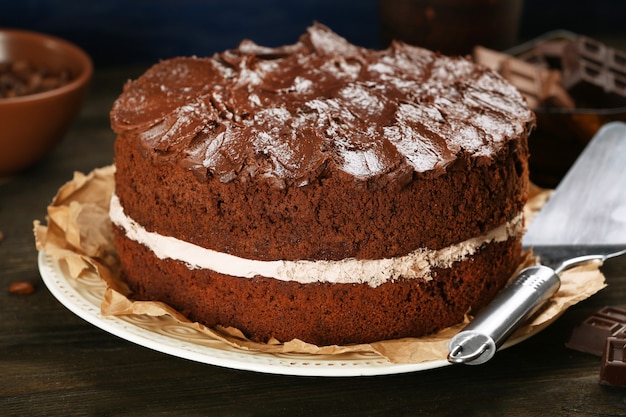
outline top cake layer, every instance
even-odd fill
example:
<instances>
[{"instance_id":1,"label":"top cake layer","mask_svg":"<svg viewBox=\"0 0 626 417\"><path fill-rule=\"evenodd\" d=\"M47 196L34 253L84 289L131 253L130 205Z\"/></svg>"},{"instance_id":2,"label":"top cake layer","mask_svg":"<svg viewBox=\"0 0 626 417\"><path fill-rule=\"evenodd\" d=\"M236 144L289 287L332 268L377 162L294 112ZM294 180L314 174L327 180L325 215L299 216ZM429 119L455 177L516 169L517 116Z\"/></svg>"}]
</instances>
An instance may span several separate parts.
<instances>
[{"instance_id":1,"label":"top cake layer","mask_svg":"<svg viewBox=\"0 0 626 417\"><path fill-rule=\"evenodd\" d=\"M176 58L158 63L135 81L128 82L111 112L112 127L118 135L137 138L139 144L159 161L175 162L192 171L202 179L216 178L225 184L237 178L241 181L266 181L281 188L291 184L302 186L328 176L345 174L360 179L384 176L407 182L414 175L437 177L461 161L479 165L490 161L509 141L527 135L534 118L518 91L497 74L462 57L445 57L427 50L398 43L383 51L374 51L354 46L322 25L316 24L295 44L278 48L266 48L244 40L237 49L217 54L210 58Z\"/></svg>"}]
</instances>

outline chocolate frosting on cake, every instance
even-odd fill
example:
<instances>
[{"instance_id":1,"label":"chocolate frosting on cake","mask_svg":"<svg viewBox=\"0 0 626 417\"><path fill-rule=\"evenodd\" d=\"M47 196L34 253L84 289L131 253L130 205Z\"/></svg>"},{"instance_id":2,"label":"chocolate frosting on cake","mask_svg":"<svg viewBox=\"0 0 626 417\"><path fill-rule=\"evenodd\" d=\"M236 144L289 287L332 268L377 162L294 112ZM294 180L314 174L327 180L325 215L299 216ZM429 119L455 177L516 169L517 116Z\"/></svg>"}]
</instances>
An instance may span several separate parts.
<instances>
[{"instance_id":1,"label":"chocolate frosting on cake","mask_svg":"<svg viewBox=\"0 0 626 417\"><path fill-rule=\"evenodd\" d=\"M354 46L322 25L316 24L295 44L278 48L261 47L250 41L243 41L237 49L217 54L210 58L174 58L157 64L135 81L128 82L111 112L112 126L116 133L136 137L146 153L165 163L176 163L195 172L200 179L217 178L222 182L261 180L283 187L287 184L304 185L334 173L364 179L382 176L409 179L413 174L437 177L468 156L477 164L489 161L507 142L527 133L535 120L520 94L497 74L462 57L445 57L430 51L396 42L386 50L374 51Z\"/></svg>"},{"instance_id":2,"label":"chocolate frosting on cake","mask_svg":"<svg viewBox=\"0 0 626 417\"><path fill-rule=\"evenodd\" d=\"M518 91L498 75L464 57L451 58L397 42L384 51L368 50L352 45L322 25L314 25L295 45L268 49L245 40L238 48L206 58L176 58L158 63L135 81L129 82L110 113L115 132L115 196L111 202L111 218L124 278L136 299L161 301L207 326L234 326L256 341L300 339L315 344L342 344L420 336L461 321L468 311L480 308L500 290L520 263L523 212L528 186L528 136L535 120Z\"/></svg>"}]
</instances>

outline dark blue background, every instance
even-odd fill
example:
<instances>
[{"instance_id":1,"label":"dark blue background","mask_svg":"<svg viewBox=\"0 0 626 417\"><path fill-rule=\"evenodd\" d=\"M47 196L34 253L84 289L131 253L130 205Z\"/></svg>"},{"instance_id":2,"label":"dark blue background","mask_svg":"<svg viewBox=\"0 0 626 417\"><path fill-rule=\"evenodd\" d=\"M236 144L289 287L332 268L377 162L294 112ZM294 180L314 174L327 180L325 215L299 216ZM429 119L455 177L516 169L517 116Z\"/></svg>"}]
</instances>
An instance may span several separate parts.
<instances>
[{"instance_id":1,"label":"dark blue background","mask_svg":"<svg viewBox=\"0 0 626 417\"><path fill-rule=\"evenodd\" d=\"M369 47L378 47L377 6L376 1L316 0L273 1L235 0L23 0L0 5L0 27L13 27L37 30L57 35L72 41L85 48L94 58L97 64L129 62L145 62L177 55L207 55L230 48L234 48L244 38L249 38L262 45L273 46L294 43L314 20L324 23L354 43Z\"/></svg>"},{"instance_id":2,"label":"dark blue background","mask_svg":"<svg viewBox=\"0 0 626 417\"><path fill-rule=\"evenodd\" d=\"M249 38L262 45L275 46L295 42L301 33L315 20L325 24L352 42L363 46L375 48L380 46L379 39L377 0L101 0L2 0L0 7L0 26L36 30L57 35L77 43L89 52L97 65L142 64L177 55L209 55L215 52L234 47L244 38ZM519 40L526 40L554 29L566 29L591 36L612 34L626 31L626 1L620 0L572 1L568 0L526 0Z\"/></svg>"}]
</instances>

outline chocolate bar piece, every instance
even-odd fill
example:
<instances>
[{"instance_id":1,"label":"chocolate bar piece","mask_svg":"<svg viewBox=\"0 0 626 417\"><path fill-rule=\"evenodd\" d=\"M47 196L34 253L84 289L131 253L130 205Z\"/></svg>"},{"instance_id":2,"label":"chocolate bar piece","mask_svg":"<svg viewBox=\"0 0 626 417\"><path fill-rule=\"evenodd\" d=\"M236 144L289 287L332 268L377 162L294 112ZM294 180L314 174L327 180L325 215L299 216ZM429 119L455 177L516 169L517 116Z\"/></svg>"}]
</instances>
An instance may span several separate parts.
<instances>
[{"instance_id":1,"label":"chocolate bar piece","mask_svg":"<svg viewBox=\"0 0 626 417\"><path fill-rule=\"evenodd\" d=\"M606 344L603 356L603 361L600 370L600 383L605 385L626 386L626 339L618 337L608 337L606 340Z\"/></svg>"},{"instance_id":2,"label":"chocolate bar piece","mask_svg":"<svg viewBox=\"0 0 626 417\"><path fill-rule=\"evenodd\" d=\"M593 315L589 317L574 329L569 340L564 344L568 348L582 352L592 354L598 356L602 356L604 351L607 338L622 335L626 336L626 310L615 307L604 307Z\"/></svg>"},{"instance_id":3,"label":"chocolate bar piece","mask_svg":"<svg viewBox=\"0 0 626 417\"><path fill-rule=\"evenodd\" d=\"M510 59L503 62L500 71L504 78L510 81L524 96L531 108L550 107L566 108L570 109L575 107L574 102L566 91L562 88L561 75L559 71L549 69L537 66L527 62L516 59Z\"/></svg>"},{"instance_id":4,"label":"chocolate bar piece","mask_svg":"<svg viewBox=\"0 0 626 417\"><path fill-rule=\"evenodd\" d=\"M503 61L507 59L511 58L511 56L507 54L500 52L479 45L474 47L472 55L474 62L478 63L487 67L495 71L499 72Z\"/></svg>"},{"instance_id":5,"label":"chocolate bar piece","mask_svg":"<svg viewBox=\"0 0 626 417\"><path fill-rule=\"evenodd\" d=\"M574 108L574 103L562 86L561 75L559 71L524 61L515 57L483 47L479 46L474 48L473 55L474 61L499 72L503 77L517 88L526 100L529 106L534 109L544 107Z\"/></svg>"},{"instance_id":6,"label":"chocolate bar piece","mask_svg":"<svg viewBox=\"0 0 626 417\"><path fill-rule=\"evenodd\" d=\"M542 74L547 70L522 61L511 59L507 59L502 62L500 69L501 75L515 86L525 98L530 108L536 108L541 107L543 99L545 95L545 90L543 83L545 76Z\"/></svg>"},{"instance_id":7,"label":"chocolate bar piece","mask_svg":"<svg viewBox=\"0 0 626 417\"><path fill-rule=\"evenodd\" d=\"M518 58L526 62L543 67L561 70L561 63L564 49L569 41L565 40L545 40L536 43L531 49L519 55Z\"/></svg>"},{"instance_id":8,"label":"chocolate bar piece","mask_svg":"<svg viewBox=\"0 0 626 417\"><path fill-rule=\"evenodd\" d=\"M608 47L602 43L590 38L579 36L564 48L562 60L563 72L563 83L565 88L576 101L579 107L584 106L595 108L605 108L626 106L626 53Z\"/></svg>"}]
</instances>

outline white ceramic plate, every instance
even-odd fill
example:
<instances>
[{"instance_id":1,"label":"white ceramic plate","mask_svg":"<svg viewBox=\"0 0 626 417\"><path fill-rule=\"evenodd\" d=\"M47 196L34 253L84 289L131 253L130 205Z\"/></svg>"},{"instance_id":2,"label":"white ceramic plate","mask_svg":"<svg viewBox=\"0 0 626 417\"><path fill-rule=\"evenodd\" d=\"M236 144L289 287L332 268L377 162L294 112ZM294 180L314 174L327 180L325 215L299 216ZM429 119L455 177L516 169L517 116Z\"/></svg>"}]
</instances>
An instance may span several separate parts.
<instances>
[{"instance_id":1,"label":"white ceramic plate","mask_svg":"<svg viewBox=\"0 0 626 417\"><path fill-rule=\"evenodd\" d=\"M340 377L394 374L428 370L449 365L448 360L438 360L413 364L394 364L379 356L354 353L339 355L275 354L255 352L234 348L223 342L212 339L194 329L178 324L175 320L168 317L155 317L140 315L134 315L113 317L101 315L100 305L107 285L96 274L77 280L71 278L53 256L41 251L38 258L39 269L44 282L55 298L71 311L88 322L118 337L145 347L167 354L207 364L236 369L275 374L307 376L331 376ZM507 347L522 341L524 338L508 340Z\"/></svg>"}]
</instances>

